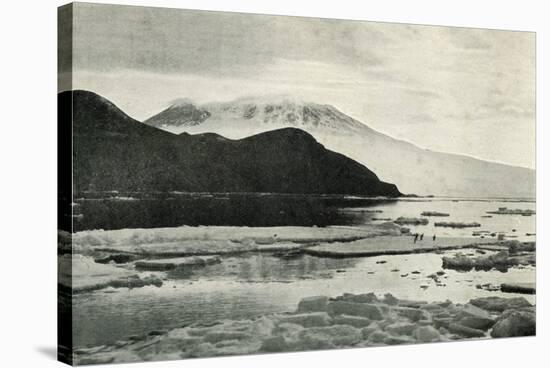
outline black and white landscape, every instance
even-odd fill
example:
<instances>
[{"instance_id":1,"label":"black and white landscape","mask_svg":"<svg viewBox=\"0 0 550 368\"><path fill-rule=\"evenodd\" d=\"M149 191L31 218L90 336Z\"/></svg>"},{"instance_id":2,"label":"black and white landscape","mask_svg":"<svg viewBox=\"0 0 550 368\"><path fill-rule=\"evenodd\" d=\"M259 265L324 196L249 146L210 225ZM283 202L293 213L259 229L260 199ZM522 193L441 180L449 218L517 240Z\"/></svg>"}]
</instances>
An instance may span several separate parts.
<instances>
[{"instance_id":1,"label":"black and white landscape","mask_svg":"<svg viewBox=\"0 0 550 368\"><path fill-rule=\"evenodd\" d=\"M118 6L77 3L60 8L59 71L59 269L60 359L77 365L452 341L535 335L536 216L534 154L534 37L532 33Z\"/></svg>"},{"instance_id":2,"label":"black and white landscape","mask_svg":"<svg viewBox=\"0 0 550 368\"><path fill-rule=\"evenodd\" d=\"M398 184L402 192L425 195L481 197L524 197L533 198L535 194L535 171L530 169L486 161L462 155L451 154L423 149L408 142L396 139L381 133L354 119L330 105L301 101L288 96L264 96L239 99L234 101L201 105L197 106L188 100L176 101L166 109L144 121L146 124L178 134L185 132L192 133L214 132L226 137L237 139L276 129L291 127L305 130L328 148L346 155L370 168L385 180Z\"/></svg>"}]
</instances>

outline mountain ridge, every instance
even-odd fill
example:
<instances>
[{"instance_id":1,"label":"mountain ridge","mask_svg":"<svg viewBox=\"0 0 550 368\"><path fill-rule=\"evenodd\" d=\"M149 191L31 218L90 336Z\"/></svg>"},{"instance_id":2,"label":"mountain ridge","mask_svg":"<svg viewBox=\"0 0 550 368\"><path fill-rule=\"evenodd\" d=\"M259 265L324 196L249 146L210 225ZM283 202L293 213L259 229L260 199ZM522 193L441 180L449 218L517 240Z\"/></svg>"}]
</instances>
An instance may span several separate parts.
<instances>
[{"instance_id":1,"label":"mountain ridge","mask_svg":"<svg viewBox=\"0 0 550 368\"><path fill-rule=\"evenodd\" d=\"M469 197L535 197L535 173L533 169L495 162L460 154L441 152L419 147L411 142L390 137L347 115L331 105L306 102L283 95L255 97L250 96L230 101L201 104L200 108L209 111L210 116L194 126L162 126L165 130L180 133L184 131L191 133L211 132L220 134L226 138L237 139L269 130L292 126L307 131L328 149L341 153L372 169L382 180L397 183L403 192L424 195L462 196ZM304 118L314 116L314 120Z\"/></svg>"},{"instance_id":2,"label":"mountain ridge","mask_svg":"<svg viewBox=\"0 0 550 368\"><path fill-rule=\"evenodd\" d=\"M216 134L178 135L149 126L131 118L110 101L92 92L77 90L58 94L60 108L73 104L74 176L75 192L121 190L138 191L241 192L262 192L316 194L352 194L372 196L400 196L400 192L395 185L380 181L374 172L341 154L326 149L307 132L292 128L270 131L259 135L238 140L230 140ZM71 122L60 121L60 125Z\"/></svg>"},{"instance_id":3,"label":"mountain ridge","mask_svg":"<svg viewBox=\"0 0 550 368\"><path fill-rule=\"evenodd\" d=\"M144 121L145 124L156 127L171 126L191 126L198 125L208 118L211 114L209 112L196 106L192 101L183 99L175 101L168 107L150 119Z\"/></svg>"}]
</instances>

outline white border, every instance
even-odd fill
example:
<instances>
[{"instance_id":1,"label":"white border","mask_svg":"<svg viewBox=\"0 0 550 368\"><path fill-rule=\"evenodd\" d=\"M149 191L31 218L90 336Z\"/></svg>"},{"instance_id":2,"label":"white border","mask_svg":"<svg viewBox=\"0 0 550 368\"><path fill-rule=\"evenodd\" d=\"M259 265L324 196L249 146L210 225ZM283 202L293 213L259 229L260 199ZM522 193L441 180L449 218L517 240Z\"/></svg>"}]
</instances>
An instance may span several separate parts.
<instances>
[{"instance_id":1,"label":"white border","mask_svg":"<svg viewBox=\"0 0 550 368\"><path fill-rule=\"evenodd\" d=\"M3 284L0 331L2 351L0 355L0 366L52 367L61 365L54 360L56 337L56 30L56 7L65 3L55 0L5 1L1 7L2 67L2 101L0 150L2 179L0 210L2 229L0 270ZM546 210L548 206L548 147L543 143L549 139L547 124L550 96L548 92L550 60L549 56L550 38L547 13L544 1L468 1L363 1L341 0L328 2L299 0L256 1L236 0L121 1L115 3L138 5L351 19L537 31L537 159L538 304L538 336L534 338L513 339L382 348L192 360L169 362L136 364L135 367L269 367L332 367L345 365L401 367L511 367L544 365L549 342L548 271L549 252Z\"/></svg>"}]
</instances>

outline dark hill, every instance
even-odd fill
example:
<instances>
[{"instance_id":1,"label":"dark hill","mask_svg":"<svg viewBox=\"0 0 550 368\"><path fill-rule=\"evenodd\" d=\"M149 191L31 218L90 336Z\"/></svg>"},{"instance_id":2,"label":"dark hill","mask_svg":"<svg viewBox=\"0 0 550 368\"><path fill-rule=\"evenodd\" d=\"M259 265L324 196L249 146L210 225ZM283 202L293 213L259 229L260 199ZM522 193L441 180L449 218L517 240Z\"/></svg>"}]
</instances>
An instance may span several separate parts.
<instances>
[{"instance_id":1,"label":"dark hill","mask_svg":"<svg viewBox=\"0 0 550 368\"><path fill-rule=\"evenodd\" d=\"M302 130L290 128L267 132L239 140L230 140L216 134L191 135L187 134L175 135L141 123L128 116L109 101L94 93L85 91L61 92L58 97L60 109L70 107L73 103L73 145L74 189L76 193L87 190L96 191L166 191L215 192L258 192L373 195L394 196L401 195L395 185L381 182L374 173L362 165L340 154L327 150L310 135ZM70 121L60 121L60 124L70 124Z\"/></svg>"}]
</instances>

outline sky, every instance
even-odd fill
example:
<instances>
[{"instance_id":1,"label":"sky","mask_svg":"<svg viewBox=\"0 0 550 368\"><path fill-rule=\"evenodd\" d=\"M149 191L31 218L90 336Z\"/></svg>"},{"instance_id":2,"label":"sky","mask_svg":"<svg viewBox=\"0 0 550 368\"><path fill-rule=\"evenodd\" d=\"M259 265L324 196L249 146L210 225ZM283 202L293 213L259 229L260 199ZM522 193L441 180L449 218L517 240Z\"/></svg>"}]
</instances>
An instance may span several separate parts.
<instances>
[{"instance_id":1,"label":"sky","mask_svg":"<svg viewBox=\"0 0 550 368\"><path fill-rule=\"evenodd\" d=\"M373 22L164 9L160 8L112 6L77 3L74 12L72 63L60 59L61 78L72 71L72 88L91 90L109 99L132 117L142 121L165 108L175 99L187 98L197 103L232 100L243 96L291 95L307 101L331 105L378 131L431 150L463 154L483 159L531 168L535 168L535 33ZM60 47L68 47L66 40L60 40Z\"/></svg>"}]
</instances>

